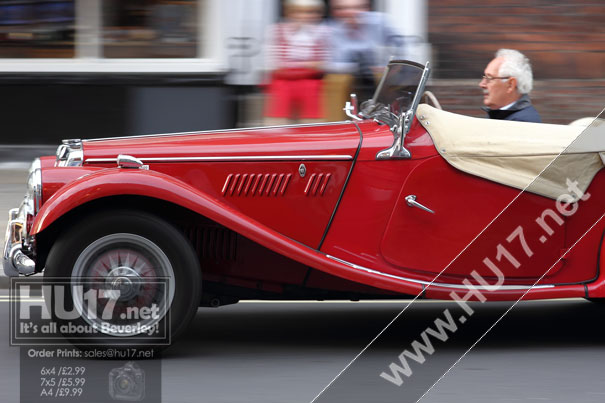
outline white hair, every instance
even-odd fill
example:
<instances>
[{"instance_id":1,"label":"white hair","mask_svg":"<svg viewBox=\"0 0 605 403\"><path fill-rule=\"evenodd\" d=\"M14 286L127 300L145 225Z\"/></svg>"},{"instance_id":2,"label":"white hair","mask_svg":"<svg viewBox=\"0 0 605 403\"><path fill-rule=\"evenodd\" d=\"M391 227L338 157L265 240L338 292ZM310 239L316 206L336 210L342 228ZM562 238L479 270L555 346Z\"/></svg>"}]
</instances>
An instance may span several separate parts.
<instances>
[{"instance_id":1,"label":"white hair","mask_svg":"<svg viewBox=\"0 0 605 403\"><path fill-rule=\"evenodd\" d=\"M510 49L501 49L496 52L495 57L504 59L498 72L499 76L503 76L514 77L517 82L517 89L520 94L529 94L533 87L533 77L531 65L529 59L519 51Z\"/></svg>"}]
</instances>

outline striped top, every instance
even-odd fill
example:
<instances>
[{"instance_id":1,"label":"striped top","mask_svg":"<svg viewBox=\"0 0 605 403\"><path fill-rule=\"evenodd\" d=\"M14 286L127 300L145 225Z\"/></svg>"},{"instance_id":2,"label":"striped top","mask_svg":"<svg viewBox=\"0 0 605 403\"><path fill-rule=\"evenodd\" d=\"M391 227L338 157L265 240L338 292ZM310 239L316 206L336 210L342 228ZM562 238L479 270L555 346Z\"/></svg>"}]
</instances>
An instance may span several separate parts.
<instances>
[{"instance_id":1,"label":"striped top","mask_svg":"<svg viewBox=\"0 0 605 403\"><path fill-rule=\"evenodd\" d=\"M267 69L272 70L287 69L308 68L308 62L314 62L323 63L327 61L329 56L329 28L322 24L306 25L297 28L293 23L283 22L271 26L267 34L268 43L267 52Z\"/></svg>"}]
</instances>

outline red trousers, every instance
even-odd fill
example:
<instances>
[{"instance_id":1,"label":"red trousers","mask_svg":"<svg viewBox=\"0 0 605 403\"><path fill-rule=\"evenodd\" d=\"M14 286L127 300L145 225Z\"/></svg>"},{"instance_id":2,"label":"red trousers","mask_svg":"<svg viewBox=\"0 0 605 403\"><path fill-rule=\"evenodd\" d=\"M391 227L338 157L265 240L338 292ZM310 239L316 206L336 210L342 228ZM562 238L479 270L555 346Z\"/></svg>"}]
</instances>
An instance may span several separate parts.
<instances>
[{"instance_id":1,"label":"red trousers","mask_svg":"<svg viewBox=\"0 0 605 403\"><path fill-rule=\"evenodd\" d=\"M269 84L267 92L268 99L266 106L265 114L267 117L284 118L317 119L322 118L321 97L322 80L316 78L287 80L275 78Z\"/></svg>"}]
</instances>

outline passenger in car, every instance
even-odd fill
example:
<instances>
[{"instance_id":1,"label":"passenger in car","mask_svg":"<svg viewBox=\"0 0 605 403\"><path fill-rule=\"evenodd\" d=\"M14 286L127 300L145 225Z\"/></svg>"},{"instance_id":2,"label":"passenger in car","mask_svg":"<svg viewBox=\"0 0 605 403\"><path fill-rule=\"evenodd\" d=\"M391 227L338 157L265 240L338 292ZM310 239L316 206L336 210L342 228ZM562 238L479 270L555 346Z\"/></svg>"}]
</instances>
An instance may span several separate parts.
<instances>
[{"instance_id":1,"label":"passenger in car","mask_svg":"<svg viewBox=\"0 0 605 403\"><path fill-rule=\"evenodd\" d=\"M495 57L486 67L479 85L483 90L483 101L485 105L484 109L487 113L490 119L496 119L542 123L538 112L532 105L529 97L533 84L533 77L531 65L529 59L519 51L510 49L501 49L496 52Z\"/></svg>"}]
</instances>

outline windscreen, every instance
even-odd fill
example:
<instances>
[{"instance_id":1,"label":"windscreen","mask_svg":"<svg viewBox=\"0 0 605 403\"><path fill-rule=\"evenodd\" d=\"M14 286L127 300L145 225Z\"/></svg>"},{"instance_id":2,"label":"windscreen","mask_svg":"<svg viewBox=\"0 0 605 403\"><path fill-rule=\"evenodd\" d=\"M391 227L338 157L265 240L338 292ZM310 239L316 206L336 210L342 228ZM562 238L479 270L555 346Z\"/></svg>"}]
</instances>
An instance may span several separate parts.
<instances>
[{"instance_id":1,"label":"windscreen","mask_svg":"<svg viewBox=\"0 0 605 403\"><path fill-rule=\"evenodd\" d=\"M424 66L410 62L391 62L372 100L374 105L386 107L390 113L399 116L407 111L412 105L413 100L419 86L424 69Z\"/></svg>"}]
</instances>

